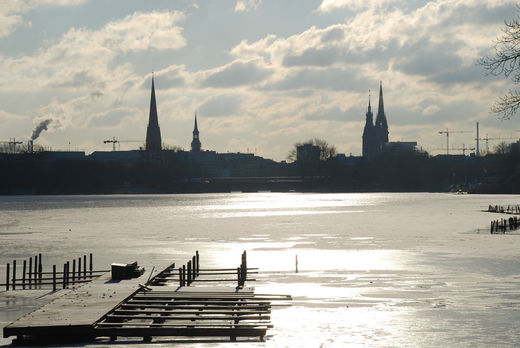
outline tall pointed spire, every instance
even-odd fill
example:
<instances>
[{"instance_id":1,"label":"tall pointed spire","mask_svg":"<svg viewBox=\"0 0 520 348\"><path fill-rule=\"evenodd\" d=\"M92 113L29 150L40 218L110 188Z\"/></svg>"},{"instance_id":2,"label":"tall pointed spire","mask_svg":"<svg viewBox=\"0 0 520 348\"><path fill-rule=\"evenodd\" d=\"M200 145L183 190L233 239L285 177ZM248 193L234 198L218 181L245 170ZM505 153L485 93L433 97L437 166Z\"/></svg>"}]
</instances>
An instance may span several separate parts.
<instances>
[{"instance_id":1,"label":"tall pointed spire","mask_svg":"<svg viewBox=\"0 0 520 348\"><path fill-rule=\"evenodd\" d=\"M193 135L193 139L191 143L191 151L194 152L200 152L201 148L201 143L199 138L199 134L197 122L197 115L195 111L195 117Z\"/></svg>"},{"instance_id":2,"label":"tall pointed spire","mask_svg":"<svg viewBox=\"0 0 520 348\"><path fill-rule=\"evenodd\" d=\"M383 93L382 86L382 81L380 81L379 102L378 108L378 112L376 117L375 126L377 130L377 135L379 146L382 150L383 145L388 143L388 126L385 112L384 111Z\"/></svg>"},{"instance_id":3,"label":"tall pointed spire","mask_svg":"<svg viewBox=\"0 0 520 348\"><path fill-rule=\"evenodd\" d=\"M152 73L152 79L151 94L149 116L149 120L147 129L146 140L146 151L161 151L161 140L160 127L159 127L157 110L155 92L153 71Z\"/></svg>"}]
</instances>

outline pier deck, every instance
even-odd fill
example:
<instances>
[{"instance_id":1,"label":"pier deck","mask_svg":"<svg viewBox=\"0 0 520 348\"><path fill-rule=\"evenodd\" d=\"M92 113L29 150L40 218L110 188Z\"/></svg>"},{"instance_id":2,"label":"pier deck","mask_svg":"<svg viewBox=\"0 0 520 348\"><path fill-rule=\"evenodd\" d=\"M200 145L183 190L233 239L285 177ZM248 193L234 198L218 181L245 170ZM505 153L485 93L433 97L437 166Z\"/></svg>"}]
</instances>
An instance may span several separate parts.
<instances>
[{"instance_id":1,"label":"pier deck","mask_svg":"<svg viewBox=\"0 0 520 348\"><path fill-rule=\"evenodd\" d=\"M110 272L88 283L74 289L62 290L63 294L34 312L28 314L4 328L4 337L16 336L20 342L27 338L40 342L71 340L85 342L100 337L107 337L114 340L120 337L142 337L146 342L157 336L216 337L227 337L233 341L238 337L254 337L264 340L267 329L272 327L270 322L271 300L291 300L290 296L255 294L254 289L243 285L249 271L243 258L243 266L234 279L231 274L226 274L223 280L222 270L207 270L191 269L191 286L179 286L181 275L175 273L175 264L167 266L149 281L149 271L137 278L117 281L112 281Z\"/></svg>"},{"instance_id":2,"label":"pier deck","mask_svg":"<svg viewBox=\"0 0 520 348\"><path fill-rule=\"evenodd\" d=\"M107 273L92 281L75 288L60 290L63 294L44 306L22 317L4 328L4 337L27 335L28 336L60 336L66 338L66 336L74 337L78 336L91 337L92 325L110 309L116 306L139 288L139 283L144 283L150 273L146 272L138 278L111 282L111 274Z\"/></svg>"}]
</instances>

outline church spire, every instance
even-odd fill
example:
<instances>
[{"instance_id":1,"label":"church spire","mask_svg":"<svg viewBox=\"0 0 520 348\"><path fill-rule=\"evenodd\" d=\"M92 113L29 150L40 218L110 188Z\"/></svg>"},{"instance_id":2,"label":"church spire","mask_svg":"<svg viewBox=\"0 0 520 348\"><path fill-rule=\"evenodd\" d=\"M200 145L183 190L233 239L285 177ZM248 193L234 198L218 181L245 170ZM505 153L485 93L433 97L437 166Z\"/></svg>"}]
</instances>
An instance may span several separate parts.
<instances>
[{"instance_id":1,"label":"church spire","mask_svg":"<svg viewBox=\"0 0 520 348\"><path fill-rule=\"evenodd\" d=\"M363 157L370 159L374 157L375 153L375 141L376 141L375 137L376 135L373 120L373 114L371 110L370 91L369 89L369 94L368 109L366 113L366 121L364 129L362 138L363 142L362 151Z\"/></svg>"},{"instance_id":2,"label":"church spire","mask_svg":"<svg viewBox=\"0 0 520 348\"><path fill-rule=\"evenodd\" d=\"M201 143L199 137L199 133L197 121L197 115L195 111L195 117L193 135L193 139L191 143L191 151L194 152L200 152L201 148Z\"/></svg>"},{"instance_id":3,"label":"church spire","mask_svg":"<svg viewBox=\"0 0 520 348\"><path fill-rule=\"evenodd\" d=\"M388 143L388 126L385 112L384 111L383 93L382 86L382 81L380 81L379 102L378 108L378 112L376 117L375 126L377 128L378 136L378 142L381 149L384 145L384 144Z\"/></svg>"},{"instance_id":4,"label":"church spire","mask_svg":"<svg viewBox=\"0 0 520 348\"><path fill-rule=\"evenodd\" d=\"M161 151L161 140L160 127L159 127L157 110L155 92L153 71L152 73L152 79L151 94L149 116L149 120L147 129L146 140L146 151Z\"/></svg>"}]
</instances>

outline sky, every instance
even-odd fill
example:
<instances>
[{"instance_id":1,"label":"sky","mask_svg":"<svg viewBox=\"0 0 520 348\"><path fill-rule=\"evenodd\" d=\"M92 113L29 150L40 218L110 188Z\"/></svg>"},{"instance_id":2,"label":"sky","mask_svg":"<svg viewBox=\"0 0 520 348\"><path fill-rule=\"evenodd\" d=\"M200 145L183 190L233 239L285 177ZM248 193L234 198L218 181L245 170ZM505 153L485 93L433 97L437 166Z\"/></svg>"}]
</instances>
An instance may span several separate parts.
<instances>
[{"instance_id":1,"label":"sky","mask_svg":"<svg viewBox=\"0 0 520 348\"><path fill-rule=\"evenodd\" d=\"M121 150L136 149L144 143L149 109L152 70L154 74L159 121L163 143L189 150L196 111L203 149L221 152L251 152L264 157L283 161L296 142L320 137L335 146L340 153L360 155L365 116L370 90L372 106L377 106L379 84L382 80L390 141L417 141L419 146L432 154L445 153L446 136L438 131L450 129L450 153L460 153L457 148L474 148L476 122L480 122L480 137L499 138L488 142L490 150L500 141L512 142L520 137L520 117L503 121L489 111L493 101L513 87L504 77L491 76L475 62L481 57L493 54L494 41L500 36L505 21L520 14L515 2L506 0L200 0L9 0L0 7L0 139L28 141L38 123L49 121L34 143L55 150L108 151L113 148L103 140L117 138ZM480 146L485 152L486 142L481 140Z\"/></svg>"}]
</instances>

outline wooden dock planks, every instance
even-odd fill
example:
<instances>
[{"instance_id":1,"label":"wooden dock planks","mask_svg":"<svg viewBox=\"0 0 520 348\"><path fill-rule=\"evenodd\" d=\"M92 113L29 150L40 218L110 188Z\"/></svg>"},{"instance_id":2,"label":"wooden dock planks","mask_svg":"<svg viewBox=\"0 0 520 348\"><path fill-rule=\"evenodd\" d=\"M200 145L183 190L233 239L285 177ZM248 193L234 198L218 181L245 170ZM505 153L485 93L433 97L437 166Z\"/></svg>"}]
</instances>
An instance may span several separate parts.
<instances>
[{"instance_id":1,"label":"wooden dock planks","mask_svg":"<svg viewBox=\"0 0 520 348\"><path fill-rule=\"evenodd\" d=\"M255 294L254 288L243 286L249 270L246 265L244 252L239 273L235 279L222 279L222 272L228 272L235 269L204 269L198 274L198 254L192 263L196 268L188 267L188 277L190 286L178 286L179 278L171 277L175 272L175 264L167 266L152 279L148 279L147 273L135 279L116 281L110 281L111 275L108 273L93 281L77 288L63 291L63 295L37 310L23 317L4 328L4 337L15 336L21 341L28 336L32 336L43 341L52 341L53 337L63 339L69 337L85 341L100 337L107 337L114 341L118 337L141 337L147 341L156 336L215 337L228 337L233 341L240 337L252 337L264 340L267 329L272 328L270 321L272 300L291 300L290 296ZM216 278L216 283L196 282L199 277L205 279Z\"/></svg>"},{"instance_id":2,"label":"wooden dock planks","mask_svg":"<svg viewBox=\"0 0 520 348\"><path fill-rule=\"evenodd\" d=\"M80 335L91 336L92 325L109 310L119 304L132 293L139 289L139 283L147 280L149 274L143 274L140 278L112 282L110 273L107 273L92 281L73 289L60 290L63 294L37 310L26 315L5 327L3 331L4 338L15 336L28 335L28 336L45 334L46 336L61 335Z\"/></svg>"}]
</instances>

